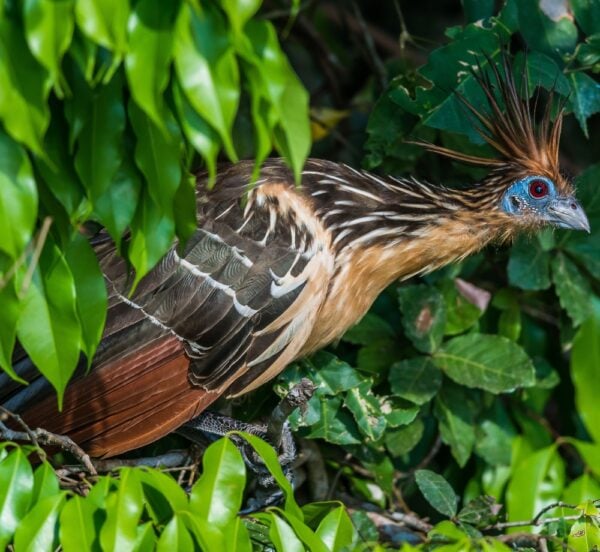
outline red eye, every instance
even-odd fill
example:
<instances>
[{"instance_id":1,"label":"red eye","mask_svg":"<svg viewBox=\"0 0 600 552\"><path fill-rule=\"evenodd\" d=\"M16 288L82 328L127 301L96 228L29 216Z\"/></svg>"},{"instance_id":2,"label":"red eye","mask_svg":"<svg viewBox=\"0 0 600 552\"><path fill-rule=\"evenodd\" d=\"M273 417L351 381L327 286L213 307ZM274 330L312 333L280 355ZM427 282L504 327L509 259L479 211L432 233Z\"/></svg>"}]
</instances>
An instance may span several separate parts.
<instances>
[{"instance_id":1,"label":"red eye","mask_svg":"<svg viewBox=\"0 0 600 552\"><path fill-rule=\"evenodd\" d=\"M546 182L542 180L533 180L529 185L529 192L532 197L536 199L540 199L548 194L548 186Z\"/></svg>"}]
</instances>

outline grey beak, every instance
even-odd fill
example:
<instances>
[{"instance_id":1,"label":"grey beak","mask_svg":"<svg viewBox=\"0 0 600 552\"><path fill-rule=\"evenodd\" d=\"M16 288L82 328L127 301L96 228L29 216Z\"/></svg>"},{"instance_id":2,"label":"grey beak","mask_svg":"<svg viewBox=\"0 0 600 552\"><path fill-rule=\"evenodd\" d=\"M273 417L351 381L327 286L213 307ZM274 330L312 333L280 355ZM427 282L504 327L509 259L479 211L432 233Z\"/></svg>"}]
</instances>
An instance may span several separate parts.
<instances>
[{"instance_id":1,"label":"grey beak","mask_svg":"<svg viewBox=\"0 0 600 552\"><path fill-rule=\"evenodd\" d=\"M575 230L583 230L590 233L590 225L587 217L583 209L578 201L572 197L564 197L552 200L547 209L548 216L547 221L558 227Z\"/></svg>"}]
</instances>

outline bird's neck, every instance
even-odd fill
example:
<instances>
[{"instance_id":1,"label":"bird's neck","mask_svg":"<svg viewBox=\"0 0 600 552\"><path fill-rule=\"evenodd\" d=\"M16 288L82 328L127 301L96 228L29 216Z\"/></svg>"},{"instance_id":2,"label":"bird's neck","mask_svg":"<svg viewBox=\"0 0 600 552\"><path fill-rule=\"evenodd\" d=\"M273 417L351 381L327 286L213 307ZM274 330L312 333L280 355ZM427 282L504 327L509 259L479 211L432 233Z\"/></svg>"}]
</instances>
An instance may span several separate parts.
<instances>
[{"instance_id":1,"label":"bird's neck","mask_svg":"<svg viewBox=\"0 0 600 552\"><path fill-rule=\"evenodd\" d=\"M362 211L355 205L346 204L353 210L345 220L341 213L337 223L328 223L336 254L336 270L329 292L311 339L307 345L308 349L314 349L337 338L362 317L382 290L396 280L404 280L413 276L426 273L453 262L459 261L476 252L492 241L503 241L511 238L513 231L506 216L493 207L495 199L490 195L489 199L485 191L475 188L457 191L413 182L399 181L398 188L385 195L385 205L363 204Z\"/></svg>"}]
</instances>

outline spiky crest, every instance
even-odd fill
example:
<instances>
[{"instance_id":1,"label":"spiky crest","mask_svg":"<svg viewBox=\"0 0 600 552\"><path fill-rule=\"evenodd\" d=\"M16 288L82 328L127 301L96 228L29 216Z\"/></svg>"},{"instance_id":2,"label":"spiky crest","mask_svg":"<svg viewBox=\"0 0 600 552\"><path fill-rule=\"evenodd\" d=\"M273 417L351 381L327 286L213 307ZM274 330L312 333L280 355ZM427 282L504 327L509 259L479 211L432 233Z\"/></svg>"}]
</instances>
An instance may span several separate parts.
<instances>
[{"instance_id":1,"label":"spiky crest","mask_svg":"<svg viewBox=\"0 0 600 552\"><path fill-rule=\"evenodd\" d=\"M532 110L529 98L529 88L525 61L520 94L514 78L508 54L502 53L500 67L488 56L484 56L490 69L487 72L478 60L477 67L472 73L486 97L488 110L482 111L478 109L458 91L454 91L467 111L473 118L476 131L500 155L495 158L487 158L463 153L441 146L424 142L416 142L428 150L453 159L476 165L490 167L497 182L498 175L514 178L529 174L539 174L548 176L560 187L568 185L561 176L559 166L559 145L564 108L561 104L556 117L552 122L552 109L554 92L551 91L540 123L535 122L539 93L537 91Z\"/></svg>"}]
</instances>

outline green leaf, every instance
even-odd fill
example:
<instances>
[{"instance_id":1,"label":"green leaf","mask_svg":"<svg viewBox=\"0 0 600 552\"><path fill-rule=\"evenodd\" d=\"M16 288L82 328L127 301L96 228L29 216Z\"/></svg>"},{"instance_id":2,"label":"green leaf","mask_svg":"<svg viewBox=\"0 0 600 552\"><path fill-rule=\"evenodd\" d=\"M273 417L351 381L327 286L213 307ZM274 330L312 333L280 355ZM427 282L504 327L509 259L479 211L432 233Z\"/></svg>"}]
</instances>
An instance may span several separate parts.
<instances>
[{"instance_id":1,"label":"green leaf","mask_svg":"<svg viewBox=\"0 0 600 552\"><path fill-rule=\"evenodd\" d=\"M540 290L550 288L550 255L547 251L543 250L537 238L519 238L512 247L508 265L508 276L510 284L521 289L528 290Z\"/></svg>"},{"instance_id":2,"label":"green leaf","mask_svg":"<svg viewBox=\"0 0 600 552\"><path fill-rule=\"evenodd\" d=\"M587 516L583 516L583 519L575 521L570 530L567 542L570 550L574 552L587 552L597 550L600 546L600 529L593 517Z\"/></svg>"},{"instance_id":3,"label":"green leaf","mask_svg":"<svg viewBox=\"0 0 600 552\"><path fill-rule=\"evenodd\" d=\"M442 374L440 370L432 360L428 357L419 357L398 362L392 365L389 374L389 380L393 394L407 400L419 405L424 404L437 394L442 382Z\"/></svg>"},{"instance_id":4,"label":"green leaf","mask_svg":"<svg viewBox=\"0 0 600 552\"><path fill-rule=\"evenodd\" d=\"M131 225L131 231L132 235L128 251L128 256L136 271L136 276L133 285L133 289L140 280L162 257L172 245L174 237L174 224L172 219L164 215L163 211L152 199L147 190L144 190L137 206L137 210Z\"/></svg>"},{"instance_id":5,"label":"green leaf","mask_svg":"<svg viewBox=\"0 0 600 552\"><path fill-rule=\"evenodd\" d=\"M437 366L456 382L465 386L483 389L495 393L508 392L520 387L525 387L533 385L535 381L535 373L533 364L527 355L518 345L506 338L499 336L479 334L474 333L463 336L456 337L449 341L434 355L433 360Z\"/></svg>"},{"instance_id":6,"label":"green leaf","mask_svg":"<svg viewBox=\"0 0 600 552\"><path fill-rule=\"evenodd\" d=\"M107 291L97 258L88 241L83 235L77 234L65 250L65 257L73 275L75 284L77 312L81 326L82 338L82 350L86 354L89 366L92 360L103 333L106 318L107 300Z\"/></svg>"},{"instance_id":7,"label":"green leaf","mask_svg":"<svg viewBox=\"0 0 600 552\"><path fill-rule=\"evenodd\" d=\"M600 26L600 5L594 0L571 0L570 5L573 11L576 20L579 25L587 35L591 35L597 33Z\"/></svg>"},{"instance_id":8,"label":"green leaf","mask_svg":"<svg viewBox=\"0 0 600 552\"><path fill-rule=\"evenodd\" d=\"M415 472L415 478L417 485L429 504L442 514L449 517L454 517L457 511L458 497L452 488L442 476L426 469L422 469Z\"/></svg>"},{"instance_id":9,"label":"green leaf","mask_svg":"<svg viewBox=\"0 0 600 552\"><path fill-rule=\"evenodd\" d=\"M93 204L109 188L122 162L123 156L123 133L125 126L125 112L122 100L122 80L118 73L107 85L100 87L89 107L82 105L86 112L83 116L85 121L78 136L78 149L75 158L75 168Z\"/></svg>"},{"instance_id":10,"label":"green leaf","mask_svg":"<svg viewBox=\"0 0 600 552\"><path fill-rule=\"evenodd\" d=\"M127 25L129 14L129 2L123 2L119 0L77 0L75 10L77 25L88 37L98 44L114 52L117 58L121 59L127 48Z\"/></svg>"},{"instance_id":11,"label":"green leaf","mask_svg":"<svg viewBox=\"0 0 600 552\"><path fill-rule=\"evenodd\" d=\"M158 540L156 548L156 552L168 552L194 550L194 544L191 536L182 519L176 514L170 521L163 530Z\"/></svg>"},{"instance_id":12,"label":"green leaf","mask_svg":"<svg viewBox=\"0 0 600 552\"><path fill-rule=\"evenodd\" d=\"M112 183L102 196L96 199L95 211L102 223L107 229L119 249L122 236L134 217L141 193L142 184L140 175L130 158L126 157L114 178Z\"/></svg>"},{"instance_id":13,"label":"green leaf","mask_svg":"<svg viewBox=\"0 0 600 552\"><path fill-rule=\"evenodd\" d=\"M175 66L178 80L187 98L197 113L217 131L223 143L226 153L232 161L238 160L231 138L231 130L238 106L240 91L238 67L233 48L222 17L213 9L203 5L203 10L196 10L184 2L179 13L174 51Z\"/></svg>"},{"instance_id":14,"label":"green leaf","mask_svg":"<svg viewBox=\"0 0 600 552\"><path fill-rule=\"evenodd\" d=\"M387 337L391 338L395 338L395 332L388 322L376 314L369 312L356 324L348 329L342 338L342 340L353 344L366 346L377 340L380 340Z\"/></svg>"},{"instance_id":15,"label":"green leaf","mask_svg":"<svg viewBox=\"0 0 600 552\"><path fill-rule=\"evenodd\" d=\"M31 466L21 448L14 448L0 463L0 520L0 549L5 549L11 540L14 533L29 509L34 485L34 479Z\"/></svg>"},{"instance_id":16,"label":"green leaf","mask_svg":"<svg viewBox=\"0 0 600 552\"><path fill-rule=\"evenodd\" d=\"M142 488L147 510L154 523L158 525L166 523L172 517L175 512L188 509L188 500L184 491L170 475L154 469L149 469L137 472Z\"/></svg>"},{"instance_id":17,"label":"green leaf","mask_svg":"<svg viewBox=\"0 0 600 552\"><path fill-rule=\"evenodd\" d=\"M444 443L450 446L452 454L459 466L464 467L469 458L475 444L475 436L474 421L475 409L465 389L446 382L442 390L435 399L434 406L434 413L439 423L440 435Z\"/></svg>"},{"instance_id":18,"label":"green leaf","mask_svg":"<svg viewBox=\"0 0 600 552\"><path fill-rule=\"evenodd\" d=\"M371 388L373 381L367 380L348 391L344 400L344 404L352 413L360 431L370 440L376 441L382 436L386 426L386 421L382 411L379 398L374 395Z\"/></svg>"},{"instance_id":19,"label":"green leaf","mask_svg":"<svg viewBox=\"0 0 600 552\"><path fill-rule=\"evenodd\" d=\"M258 437L248 433L242 432L234 432L246 440L251 445L261 458L267 468L281 489L285 497L285 512L303 521L303 515L301 510L295 500L292 486L285 476L279 463L275 450L267 443Z\"/></svg>"},{"instance_id":20,"label":"green leaf","mask_svg":"<svg viewBox=\"0 0 600 552\"><path fill-rule=\"evenodd\" d=\"M0 315L0 366L11 378L24 384L26 382L16 374L12 366L12 355L16 340L17 325L21 312L22 305L16 293L15 286L15 279L11 278L0 290L0 303L2 306L2 312Z\"/></svg>"},{"instance_id":21,"label":"green leaf","mask_svg":"<svg viewBox=\"0 0 600 552\"><path fill-rule=\"evenodd\" d=\"M51 552L56 549L57 539L56 540L58 516L66 498L66 493L62 492L52 496L48 496L39 502L37 502L20 523L15 534L14 543L15 550L31 552L46 551Z\"/></svg>"},{"instance_id":22,"label":"green leaf","mask_svg":"<svg viewBox=\"0 0 600 552\"><path fill-rule=\"evenodd\" d=\"M74 28L74 19L73 0L24 0L24 16L25 34L28 45L35 58L48 70L52 83L61 91L61 61L72 40Z\"/></svg>"},{"instance_id":23,"label":"green leaf","mask_svg":"<svg viewBox=\"0 0 600 552\"><path fill-rule=\"evenodd\" d=\"M359 350L356 359L356 365L358 370L372 374L379 375L386 372L393 363L404 356L405 351L397 339L384 338L373 341Z\"/></svg>"},{"instance_id":24,"label":"green leaf","mask_svg":"<svg viewBox=\"0 0 600 552\"><path fill-rule=\"evenodd\" d=\"M136 542L133 547L134 552L144 552L150 550L155 550L157 545L157 539L156 535L154 531L152 522L147 522L137 527L137 535Z\"/></svg>"},{"instance_id":25,"label":"green leaf","mask_svg":"<svg viewBox=\"0 0 600 552\"><path fill-rule=\"evenodd\" d=\"M586 137L588 137L587 119L593 114L600 111L600 88L598 83L589 76L582 72L571 72L569 76L572 91L569 103Z\"/></svg>"},{"instance_id":26,"label":"green leaf","mask_svg":"<svg viewBox=\"0 0 600 552\"><path fill-rule=\"evenodd\" d=\"M596 300L595 304L594 315L581 325L574 339L571 355L571 370L572 378L575 389L575 401L577 412L583 421L587 430L596 442L600 444L600 411L598 407L598 398L600 391L600 383L597 376L600 363L600 301Z\"/></svg>"},{"instance_id":27,"label":"green leaf","mask_svg":"<svg viewBox=\"0 0 600 552\"><path fill-rule=\"evenodd\" d=\"M530 519L546 506L558 500L561 496L564 484L564 463L557 451L556 445L552 445L529 454L512 468L512 477L508 485L506 503L509 521L524 520Z\"/></svg>"},{"instance_id":28,"label":"green leaf","mask_svg":"<svg viewBox=\"0 0 600 552\"><path fill-rule=\"evenodd\" d=\"M565 502L571 504L579 504L585 501L592 500L596 500L600 495L600 485L589 473L585 472L583 474L571 482L565 490L562 499Z\"/></svg>"},{"instance_id":29,"label":"green leaf","mask_svg":"<svg viewBox=\"0 0 600 552\"><path fill-rule=\"evenodd\" d=\"M391 429L385 432L385 443L388 450L394 457L398 457L408 453L420 442L424 431L424 424L421 418L416 419L403 427Z\"/></svg>"},{"instance_id":30,"label":"green leaf","mask_svg":"<svg viewBox=\"0 0 600 552\"><path fill-rule=\"evenodd\" d=\"M321 538L323 542L331 552L343 551L346 547L351 545L355 537L355 532L353 524L344 507L341 506L336 508L326 515L320 523L316 531L316 535Z\"/></svg>"},{"instance_id":31,"label":"green leaf","mask_svg":"<svg viewBox=\"0 0 600 552\"><path fill-rule=\"evenodd\" d=\"M153 124L161 131L165 131L163 115L163 93L169 81L169 69L173 55L174 26L180 6L180 0L175 0L164 3L160 3L153 0L140 0L134 6L128 22L129 46L125 60L125 67L130 90L134 100L151 119Z\"/></svg>"},{"instance_id":32,"label":"green leaf","mask_svg":"<svg viewBox=\"0 0 600 552\"><path fill-rule=\"evenodd\" d=\"M537 0L515 0L518 8L519 29L531 49L545 52L556 56L572 52L577 42L577 29L565 4L542 3Z\"/></svg>"},{"instance_id":33,"label":"green leaf","mask_svg":"<svg viewBox=\"0 0 600 552\"><path fill-rule=\"evenodd\" d=\"M266 21L253 20L246 25L246 33L252 45L255 60L259 60L257 67L260 72L264 90L274 111L277 123L274 129L275 144L278 150L286 159L292 168L296 181L300 182L300 174L311 145L308 111L308 94L289 64L280 47L275 29L272 24Z\"/></svg>"},{"instance_id":34,"label":"green leaf","mask_svg":"<svg viewBox=\"0 0 600 552\"><path fill-rule=\"evenodd\" d=\"M18 339L36 366L55 388L58 394L59 407L62 403L62 394L77 365L81 342L81 331L76 309L76 290L73 276L63 255L55 245L47 242L38 267L34 270L33 277L23 300L23 310L17 326Z\"/></svg>"},{"instance_id":35,"label":"green leaf","mask_svg":"<svg viewBox=\"0 0 600 552\"><path fill-rule=\"evenodd\" d=\"M140 110L134 102L129 102L129 115L137 140L135 151L136 164L146 179L148 191L155 204L160 207L163 213L168 217L173 217L173 199L182 179L180 156L180 137L177 125L171 113L167 108L163 108L163 121L166 132L161 131L144 112Z\"/></svg>"},{"instance_id":36,"label":"green leaf","mask_svg":"<svg viewBox=\"0 0 600 552\"><path fill-rule=\"evenodd\" d=\"M443 295L446 306L446 324L444 330L445 335L454 335L462 333L475 325L484 312L481 309L472 303L458 290L454 280L444 280L441 284L441 291Z\"/></svg>"},{"instance_id":37,"label":"green leaf","mask_svg":"<svg viewBox=\"0 0 600 552\"><path fill-rule=\"evenodd\" d=\"M225 547L228 552L252 552L252 542L250 539L249 533L243 521L240 517L236 517L224 528L225 540Z\"/></svg>"},{"instance_id":38,"label":"green leaf","mask_svg":"<svg viewBox=\"0 0 600 552\"><path fill-rule=\"evenodd\" d=\"M424 285L400 287L398 293L401 310L403 314L402 322L406 335L420 352L430 353L436 350L441 343L444 333L446 318L444 299L440 292L433 287Z\"/></svg>"},{"instance_id":39,"label":"green leaf","mask_svg":"<svg viewBox=\"0 0 600 552\"><path fill-rule=\"evenodd\" d=\"M42 464L37 467L34 473L34 485L32 497L32 505L48 497L58 494L60 490L58 479L51 465L46 460Z\"/></svg>"},{"instance_id":40,"label":"green leaf","mask_svg":"<svg viewBox=\"0 0 600 552\"><path fill-rule=\"evenodd\" d=\"M353 418L346 410L342 408L342 397L320 397L316 396L308 402L315 402L320 406L318 419L311 424L311 431L308 436L310 438L322 438L331 443L342 445L358 444L362 442L362 438L357 428Z\"/></svg>"},{"instance_id":41,"label":"green leaf","mask_svg":"<svg viewBox=\"0 0 600 552\"><path fill-rule=\"evenodd\" d=\"M462 3L466 19L468 23L474 22L491 17L494 13L495 2L492 0L463 0Z\"/></svg>"},{"instance_id":42,"label":"green leaf","mask_svg":"<svg viewBox=\"0 0 600 552\"><path fill-rule=\"evenodd\" d=\"M91 501L80 496L76 495L69 499L64 506L60 514L60 524L59 528L60 542L64 552L80 552L84 550L92 550L96 532L94 521L94 507Z\"/></svg>"},{"instance_id":43,"label":"green leaf","mask_svg":"<svg viewBox=\"0 0 600 552\"><path fill-rule=\"evenodd\" d=\"M327 552L327 548L310 527L302 521L295 517L278 508L273 508L272 512L279 514L292 528L295 534L306 547L306 548L312 552Z\"/></svg>"},{"instance_id":44,"label":"green leaf","mask_svg":"<svg viewBox=\"0 0 600 552\"><path fill-rule=\"evenodd\" d=\"M180 517L190 533L199 544L202 550L208 550L218 552L228 552L225 547L225 537L222 530L193 514L189 510L175 514L175 518ZM187 548L182 549L187 551Z\"/></svg>"},{"instance_id":45,"label":"green leaf","mask_svg":"<svg viewBox=\"0 0 600 552\"><path fill-rule=\"evenodd\" d=\"M137 538L137 527L143 508L143 499L141 487L136 471L131 468L122 468L119 472L120 477L117 490L110 493L106 499L106 520L100 531L100 543L103 550L127 550L132 548Z\"/></svg>"},{"instance_id":46,"label":"green leaf","mask_svg":"<svg viewBox=\"0 0 600 552\"><path fill-rule=\"evenodd\" d=\"M177 114L181 128L186 138L192 145L202 156L207 168L209 177L209 186L213 186L216 175L217 158L221 145L221 141L219 135L194 109L186 97L177 81L173 82L173 96Z\"/></svg>"},{"instance_id":47,"label":"green leaf","mask_svg":"<svg viewBox=\"0 0 600 552\"><path fill-rule=\"evenodd\" d=\"M30 240L36 219L38 197L29 160L23 149L0 129L0 250L5 252L14 259L18 257Z\"/></svg>"},{"instance_id":48,"label":"green leaf","mask_svg":"<svg viewBox=\"0 0 600 552\"><path fill-rule=\"evenodd\" d=\"M247 21L255 15L261 4L261 0L223 0L222 5L229 19L235 33L241 33Z\"/></svg>"},{"instance_id":49,"label":"green leaf","mask_svg":"<svg viewBox=\"0 0 600 552\"><path fill-rule=\"evenodd\" d=\"M544 88L565 96L570 94L571 87L567 78L563 73L561 68L554 59L538 51L528 51L526 55L520 51L515 57L513 68L516 86L521 90L523 74L527 74L530 95L534 94L536 87L540 86Z\"/></svg>"},{"instance_id":50,"label":"green leaf","mask_svg":"<svg viewBox=\"0 0 600 552\"><path fill-rule=\"evenodd\" d=\"M225 527L237 514L241 507L246 477L245 465L240 453L234 444L227 438L222 438L209 446L203 456L203 473L192 489L190 497L190 507L192 512L209 523L219 528Z\"/></svg>"},{"instance_id":51,"label":"green leaf","mask_svg":"<svg viewBox=\"0 0 600 552\"><path fill-rule=\"evenodd\" d=\"M360 374L347 363L338 358L331 353L324 351L319 351L313 355L309 361L302 361L302 365L310 368L309 377L317 387L319 394L335 395L348 390L360 384L363 380Z\"/></svg>"},{"instance_id":52,"label":"green leaf","mask_svg":"<svg viewBox=\"0 0 600 552\"><path fill-rule=\"evenodd\" d=\"M269 534L277 552L304 552L305 548L304 547L292 528L281 518L277 515L273 513L271 516L271 522Z\"/></svg>"},{"instance_id":53,"label":"green leaf","mask_svg":"<svg viewBox=\"0 0 600 552\"><path fill-rule=\"evenodd\" d=\"M576 327L591 315L590 303L590 299L594 296L589 283L579 270L576 265L563 254L559 253L552 259L552 277L561 306L566 310Z\"/></svg>"},{"instance_id":54,"label":"green leaf","mask_svg":"<svg viewBox=\"0 0 600 552\"><path fill-rule=\"evenodd\" d=\"M46 157L42 145L42 140L50 120L50 113L47 103L49 90L47 74L35 59L30 52L20 25L6 17L0 17L0 118L3 122L7 133L17 141L22 143L39 156ZM18 57L13 54L19 52Z\"/></svg>"}]
</instances>

